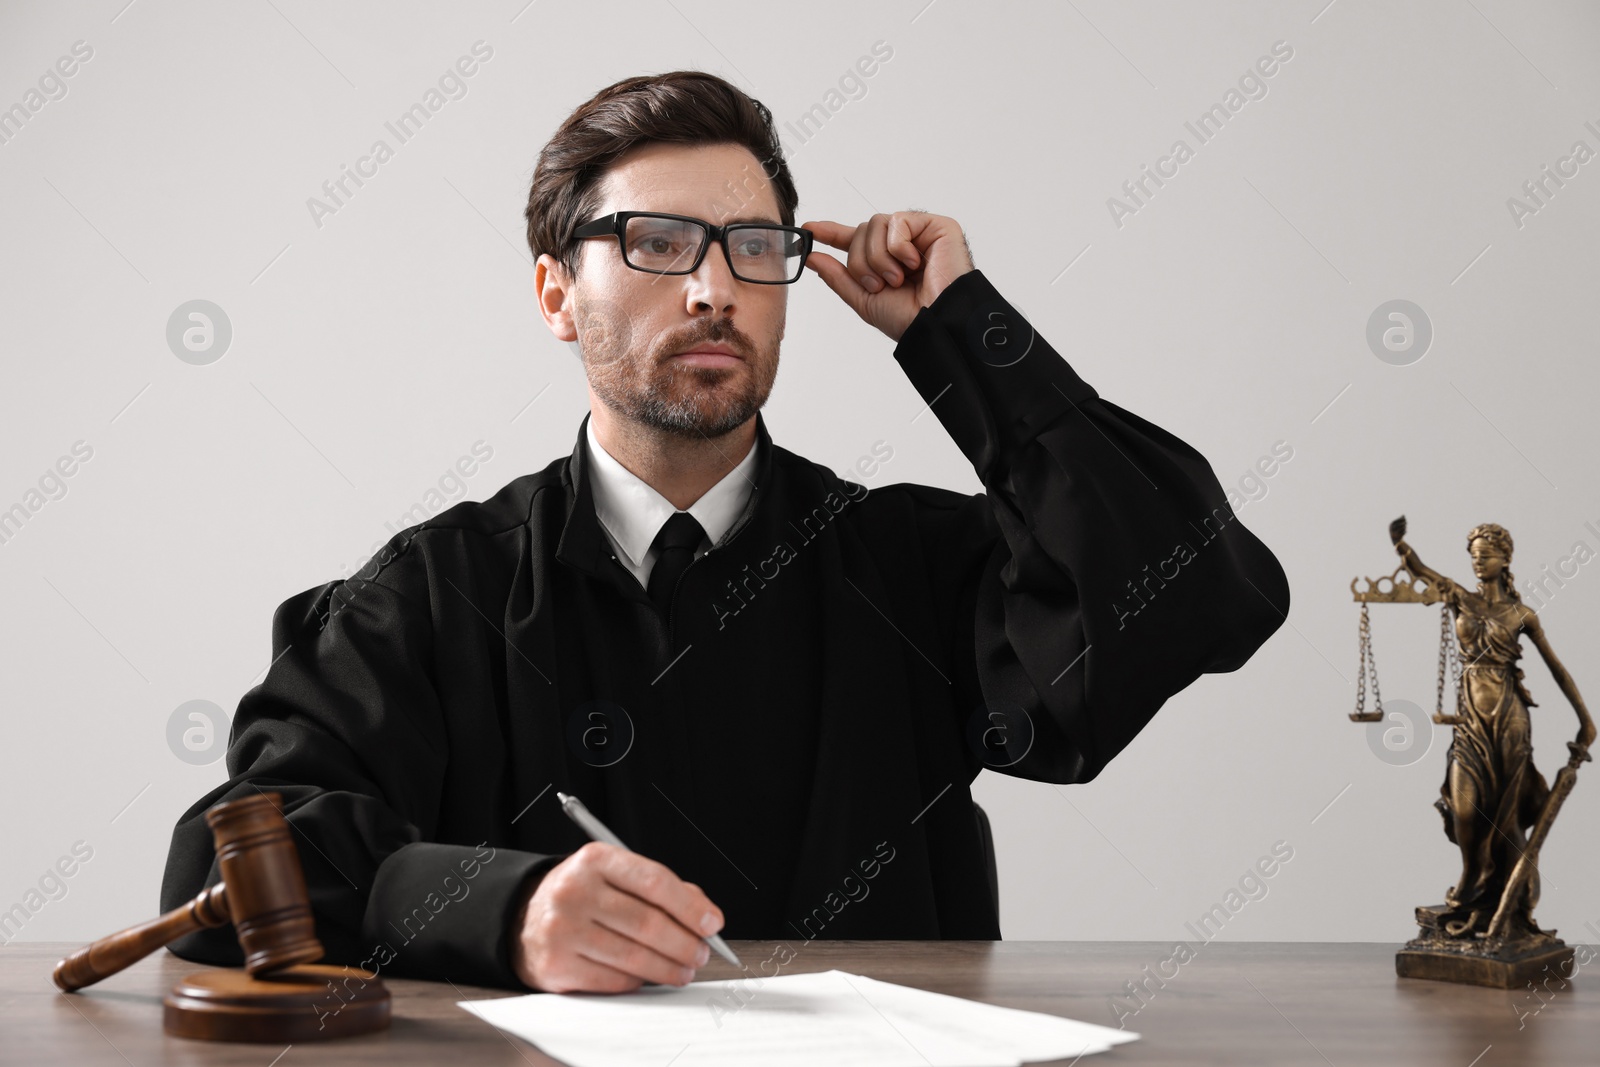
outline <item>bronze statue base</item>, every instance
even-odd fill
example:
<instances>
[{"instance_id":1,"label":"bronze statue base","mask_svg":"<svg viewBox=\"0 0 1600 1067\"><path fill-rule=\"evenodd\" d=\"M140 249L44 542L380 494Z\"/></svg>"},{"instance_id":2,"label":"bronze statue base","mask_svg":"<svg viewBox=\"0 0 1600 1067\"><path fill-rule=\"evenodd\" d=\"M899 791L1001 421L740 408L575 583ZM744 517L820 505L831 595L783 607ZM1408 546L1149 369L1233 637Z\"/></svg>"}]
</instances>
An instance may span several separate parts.
<instances>
[{"instance_id":1,"label":"bronze statue base","mask_svg":"<svg viewBox=\"0 0 1600 1067\"><path fill-rule=\"evenodd\" d=\"M1428 979L1508 989L1541 983L1553 976L1564 979L1572 974L1575 949L1546 931L1508 939L1491 940L1478 936L1451 937L1440 927L1440 917L1454 912L1446 904L1415 909L1421 933L1396 954L1396 973L1401 977Z\"/></svg>"}]
</instances>

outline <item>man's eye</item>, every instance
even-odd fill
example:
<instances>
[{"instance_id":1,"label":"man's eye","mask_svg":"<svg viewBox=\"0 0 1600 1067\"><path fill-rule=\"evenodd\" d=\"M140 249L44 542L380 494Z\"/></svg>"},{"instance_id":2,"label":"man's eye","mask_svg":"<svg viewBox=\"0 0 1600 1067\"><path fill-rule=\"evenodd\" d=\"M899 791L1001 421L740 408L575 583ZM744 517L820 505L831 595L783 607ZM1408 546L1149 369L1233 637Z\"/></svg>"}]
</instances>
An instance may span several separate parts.
<instances>
[{"instance_id":1,"label":"man's eye","mask_svg":"<svg viewBox=\"0 0 1600 1067\"><path fill-rule=\"evenodd\" d=\"M658 235L643 238L635 245L647 251L659 253L664 252L673 247L673 243L670 238Z\"/></svg>"}]
</instances>

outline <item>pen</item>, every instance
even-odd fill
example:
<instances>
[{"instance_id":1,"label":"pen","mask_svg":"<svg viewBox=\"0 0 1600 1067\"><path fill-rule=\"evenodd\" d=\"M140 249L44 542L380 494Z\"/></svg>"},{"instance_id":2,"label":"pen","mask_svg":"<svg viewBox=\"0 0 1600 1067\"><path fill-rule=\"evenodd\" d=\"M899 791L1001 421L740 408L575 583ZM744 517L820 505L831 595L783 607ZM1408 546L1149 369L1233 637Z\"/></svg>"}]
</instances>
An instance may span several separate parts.
<instances>
[{"instance_id":1,"label":"pen","mask_svg":"<svg viewBox=\"0 0 1600 1067\"><path fill-rule=\"evenodd\" d=\"M564 813L592 838L628 851L632 851L602 823L575 797L558 791L557 796ZM742 970L742 963L721 938L716 933L701 938L722 958Z\"/></svg>"}]
</instances>

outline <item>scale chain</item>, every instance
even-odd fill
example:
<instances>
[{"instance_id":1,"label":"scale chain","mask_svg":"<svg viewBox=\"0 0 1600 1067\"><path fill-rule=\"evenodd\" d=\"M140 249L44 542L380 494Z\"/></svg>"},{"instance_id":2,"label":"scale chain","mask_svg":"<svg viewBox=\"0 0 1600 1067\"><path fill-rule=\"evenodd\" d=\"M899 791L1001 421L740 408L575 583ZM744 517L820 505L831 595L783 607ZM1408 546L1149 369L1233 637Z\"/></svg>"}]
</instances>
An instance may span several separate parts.
<instances>
[{"instance_id":1,"label":"scale chain","mask_svg":"<svg viewBox=\"0 0 1600 1067\"><path fill-rule=\"evenodd\" d=\"M1375 710L1380 714L1383 708L1370 632L1370 618L1367 605L1364 601L1361 605L1361 614L1359 632L1359 643L1360 661L1358 669L1357 697L1355 715L1360 716L1364 713L1367 676L1370 672Z\"/></svg>"},{"instance_id":2,"label":"scale chain","mask_svg":"<svg viewBox=\"0 0 1600 1067\"><path fill-rule=\"evenodd\" d=\"M1461 676L1462 668L1456 649L1452 615L1448 605L1441 605L1441 642L1439 652L1435 718L1436 722L1443 718L1443 695L1448 663L1452 679L1455 685L1456 695L1454 715L1459 716L1462 710Z\"/></svg>"}]
</instances>

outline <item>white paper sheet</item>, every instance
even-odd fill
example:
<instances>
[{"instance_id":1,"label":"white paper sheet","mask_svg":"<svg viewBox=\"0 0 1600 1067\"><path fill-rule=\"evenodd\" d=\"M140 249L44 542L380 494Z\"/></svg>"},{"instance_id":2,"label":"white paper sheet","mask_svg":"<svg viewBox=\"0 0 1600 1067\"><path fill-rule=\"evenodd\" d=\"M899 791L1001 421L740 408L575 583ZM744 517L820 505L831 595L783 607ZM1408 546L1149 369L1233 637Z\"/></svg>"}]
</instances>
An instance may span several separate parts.
<instances>
[{"instance_id":1,"label":"white paper sheet","mask_svg":"<svg viewBox=\"0 0 1600 1067\"><path fill-rule=\"evenodd\" d=\"M1074 1020L1051 1014L1003 1007L884 982L865 976L849 975L849 982L866 993L875 1005L899 1019L912 1020L953 1035L962 1035L990 1050L1003 1047L1014 1058L1004 1062L1014 1063L1058 1059L1107 1050L1114 1045L1138 1039L1138 1033Z\"/></svg>"},{"instance_id":2,"label":"white paper sheet","mask_svg":"<svg viewBox=\"0 0 1600 1067\"><path fill-rule=\"evenodd\" d=\"M744 1067L758 1058L763 1067L813 1066L824 1060L832 1067L1017 1067L1025 1061L1069 1059L1137 1038L1137 1034L1041 1013L1003 1008L833 970L820 973L693 983L685 987L647 986L628 994L537 994L457 1003L495 1027L535 1044L547 1054L574 1067Z\"/></svg>"}]
</instances>

